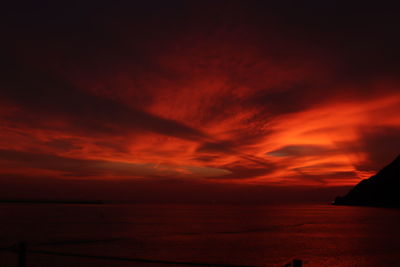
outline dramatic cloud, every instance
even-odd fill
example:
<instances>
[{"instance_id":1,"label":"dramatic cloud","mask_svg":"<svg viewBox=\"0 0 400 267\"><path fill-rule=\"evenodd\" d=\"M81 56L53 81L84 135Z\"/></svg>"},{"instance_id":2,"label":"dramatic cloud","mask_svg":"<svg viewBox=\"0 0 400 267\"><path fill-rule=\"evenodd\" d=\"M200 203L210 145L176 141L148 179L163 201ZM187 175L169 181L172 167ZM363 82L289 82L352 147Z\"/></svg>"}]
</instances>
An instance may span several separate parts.
<instances>
[{"instance_id":1,"label":"dramatic cloud","mask_svg":"<svg viewBox=\"0 0 400 267\"><path fill-rule=\"evenodd\" d=\"M255 1L179 1L116 2L99 1L95 4L58 1L53 3L25 6L21 3L10 4L2 13L4 21L0 26L3 33L0 90L0 173L5 177L44 177L48 179L131 180L162 181L195 181L207 184L277 186L340 186L353 184L376 171L400 152L400 105L399 54L400 38L395 33L400 25L397 13L388 7L356 8L341 6L338 2L322 3L314 0L303 6Z\"/></svg>"}]
</instances>

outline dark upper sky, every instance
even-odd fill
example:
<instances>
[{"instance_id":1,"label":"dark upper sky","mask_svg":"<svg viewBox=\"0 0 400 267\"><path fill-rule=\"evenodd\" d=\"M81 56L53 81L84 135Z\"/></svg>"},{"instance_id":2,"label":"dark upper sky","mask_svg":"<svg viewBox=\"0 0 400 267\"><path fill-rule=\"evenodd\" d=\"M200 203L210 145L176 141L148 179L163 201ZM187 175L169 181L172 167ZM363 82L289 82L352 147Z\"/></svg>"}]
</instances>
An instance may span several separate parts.
<instances>
[{"instance_id":1,"label":"dark upper sky","mask_svg":"<svg viewBox=\"0 0 400 267\"><path fill-rule=\"evenodd\" d=\"M399 8L377 3L351 6L343 1L282 1L203 1L33 1L4 4L1 11L0 112L0 170L1 184L10 187L10 195L27 185L43 189L42 196L71 183L85 184L81 194L104 189L107 183L127 187L125 194L136 193L144 187L158 193L178 186L187 196L206 193L212 189L216 197L227 190L233 195L241 188L249 188L266 190L278 187L325 187L351 185L373 173L396 156L400 150L399 15Z\"/></svg>"}]
</instances>

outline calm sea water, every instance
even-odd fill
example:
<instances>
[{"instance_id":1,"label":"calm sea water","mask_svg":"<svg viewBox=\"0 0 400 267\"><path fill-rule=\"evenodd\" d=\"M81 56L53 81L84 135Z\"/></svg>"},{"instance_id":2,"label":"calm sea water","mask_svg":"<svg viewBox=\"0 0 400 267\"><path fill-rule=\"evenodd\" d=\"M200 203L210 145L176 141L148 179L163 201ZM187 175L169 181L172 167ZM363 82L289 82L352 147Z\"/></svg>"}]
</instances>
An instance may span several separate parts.
<instances>
[{"instance_id":1,"label":"calm sea water","mask_svg":"<svg viewBox=\"0 0 400 267\"><path fill-rule=\"evenodd\" d=\"M248 206L154 205L40 205L0 204L0 247L7 246L22 240L26 242L31 249L37 249L97 255L103 255L162 260L228 264L239 264L263 266L282 266L295 258L302 259L306 267L336 266L340 267L357 266L400 266L400 210L358 207L344 207L325 205ZM28 266L161 266L155 264L74 258L50 255L28 254ZM0 252L0 266L16 266L16 254L8 252Z\"/></svg>"}]
</instances>

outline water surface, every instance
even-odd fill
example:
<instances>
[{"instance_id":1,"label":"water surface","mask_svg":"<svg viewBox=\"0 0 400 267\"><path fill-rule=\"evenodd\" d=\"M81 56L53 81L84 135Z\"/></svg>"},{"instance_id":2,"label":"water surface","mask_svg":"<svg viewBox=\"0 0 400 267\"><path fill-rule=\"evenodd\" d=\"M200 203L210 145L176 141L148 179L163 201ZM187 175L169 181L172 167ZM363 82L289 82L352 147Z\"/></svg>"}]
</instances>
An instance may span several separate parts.
<instances>
[{"instance_id":1,"label":"water surface","mask_svg":"<svg viewBox=\"0 0 400 267\"><path fill-rule=\"evenodd\" d=\"M253 265L262 266L282 266L295 258L303 259L305 267L337 266L341 267L368 266L400 266L400 210L391 209L321 205L244 206L232 205L102 205L0 204L0 246L4 247L25 240L30 248L66 252L163 260L208 263ZM155 264L144 264L43 255L28 255L28 266L160 266ZM0 252L0 266L16 266L16 255L8 252Z\"/></svg>"}]
</instances>

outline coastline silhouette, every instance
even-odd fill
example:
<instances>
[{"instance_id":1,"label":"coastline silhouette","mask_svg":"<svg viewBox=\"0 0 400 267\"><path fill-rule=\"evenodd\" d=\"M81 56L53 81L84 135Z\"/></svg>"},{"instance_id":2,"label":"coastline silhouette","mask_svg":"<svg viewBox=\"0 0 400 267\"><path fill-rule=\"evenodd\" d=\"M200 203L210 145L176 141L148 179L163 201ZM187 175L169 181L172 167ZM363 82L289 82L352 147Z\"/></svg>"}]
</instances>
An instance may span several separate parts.
<instances>
[{"instance_id":1,"label":"coastline silhouette","mask_svg":"<svg viewBox=\"0 0 400 267\"><path fill-rule=\"evenodd\" d=\"M388 207L400 208L400 195L398 192L400 185L400 154L395 160L371 177L362 181L358 184L344 196L338 197L334 200L333 205L348 205L365 206Z\"/></svg>"}]
</instances>

